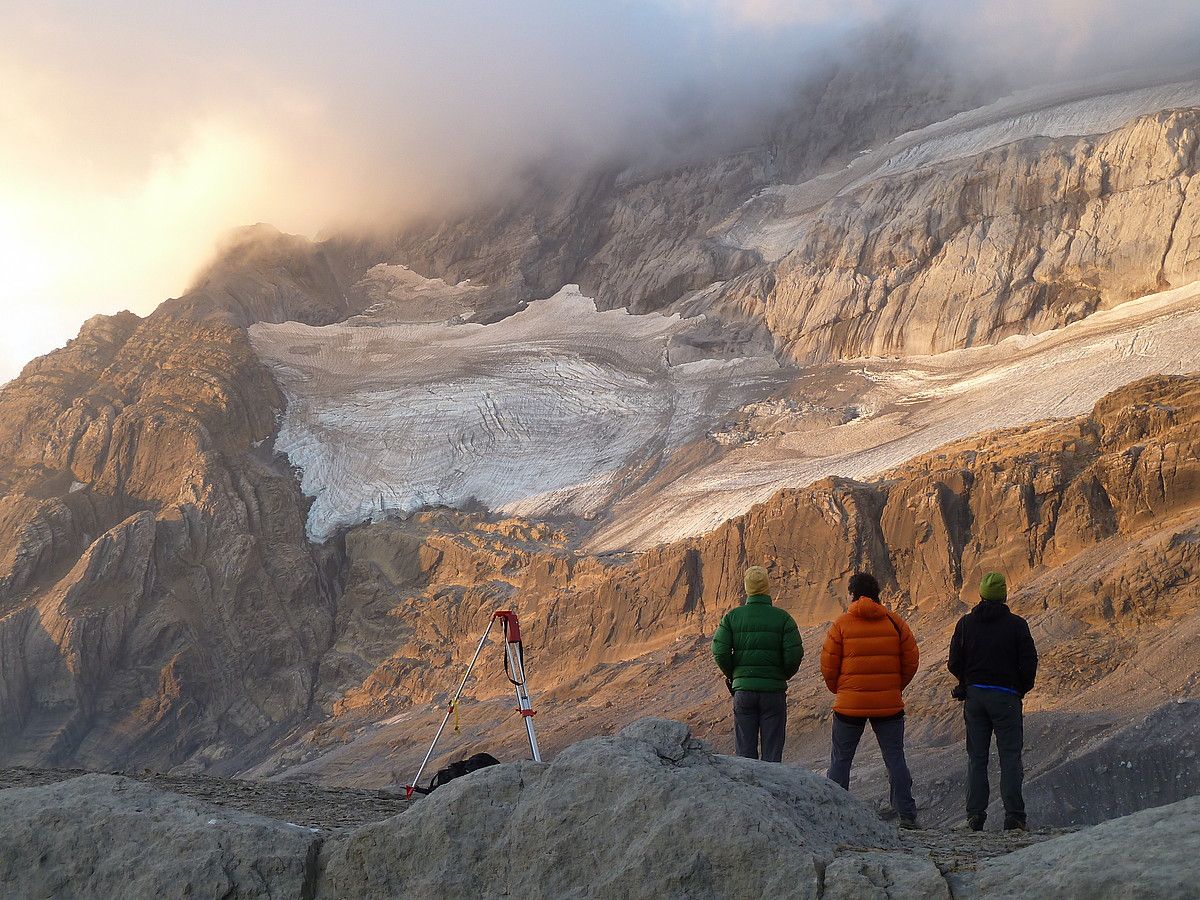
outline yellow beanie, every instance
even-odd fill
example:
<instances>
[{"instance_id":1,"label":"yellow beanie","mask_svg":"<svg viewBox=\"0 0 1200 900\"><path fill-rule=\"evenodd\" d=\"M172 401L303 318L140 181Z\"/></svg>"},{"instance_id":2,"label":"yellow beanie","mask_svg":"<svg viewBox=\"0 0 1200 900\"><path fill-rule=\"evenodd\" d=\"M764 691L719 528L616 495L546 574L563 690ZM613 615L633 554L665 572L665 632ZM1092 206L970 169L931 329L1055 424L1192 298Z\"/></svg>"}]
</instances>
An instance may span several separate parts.
<instances>
[{"instance_id":1,"label":"yellow beanie","mask_svg":"<svg viewBox=\"0 0 1200 900\"><path fill-rule=\"evenodd\" d=\"M769 583L768 574L765 568L756 565L746 569L744 580L745 588L747 596L758 595L765 595L769 594Z\"/></svg>"}]
</instances>

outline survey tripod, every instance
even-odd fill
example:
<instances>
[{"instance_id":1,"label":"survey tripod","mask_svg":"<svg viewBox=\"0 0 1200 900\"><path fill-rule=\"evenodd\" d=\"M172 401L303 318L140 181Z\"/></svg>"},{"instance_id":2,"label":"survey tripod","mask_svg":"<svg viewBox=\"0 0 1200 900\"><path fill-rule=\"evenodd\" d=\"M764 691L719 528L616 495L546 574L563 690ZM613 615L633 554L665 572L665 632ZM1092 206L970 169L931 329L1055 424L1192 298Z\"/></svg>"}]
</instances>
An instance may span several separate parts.
<instances>
[{"instance_id":1,"label":"survey tripod","mask_svg":"<svg viewBox=\"0 0 1200 900\"><path fill-rule=\"evenodd\" d=\"M497 622L501 624L504 652L505 673L515 689L517 704L516 710L524 721L533 760L540 762L541 758L532 718L535 714L527 688L519 621L515 612L508 610L497 610L493 615L478 644L476 650L437 730L430 746L411 784L406 785L406 798L411 798L430 759L452 715L456 714L459 701L474 667L488 638Z\"/></svg>"}]
</instances>

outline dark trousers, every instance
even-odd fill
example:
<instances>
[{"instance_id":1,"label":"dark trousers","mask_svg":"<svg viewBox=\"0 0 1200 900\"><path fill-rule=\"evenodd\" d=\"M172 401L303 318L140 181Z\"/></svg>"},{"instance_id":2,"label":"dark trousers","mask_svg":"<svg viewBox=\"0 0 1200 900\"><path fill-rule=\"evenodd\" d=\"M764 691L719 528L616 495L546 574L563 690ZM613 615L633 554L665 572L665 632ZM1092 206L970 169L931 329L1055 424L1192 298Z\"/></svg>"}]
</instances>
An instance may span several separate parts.
<instances>
[{"instance_id":1,"label":"dark trousers","mask_svg":"<svg viewBox=\"0 0 1200 900\"><path fill-rule=\"evenodd\" d=\"M1001 691L968 687L964 708L968 759L967 816L985 815L989 799L989 784L988 773L991 736L995 733L1000 766L1001 796L1007 817L1025 820L1025 809L1022 792L1023 772L1022 754L1023 746L1023 726L1022 703L1018 696Z\"/></svg>"},{"instance_id":2,"label":"dark trousers","mask_svg":"<svg viewBox=\"0 0 1200 900\"><path fill-rule=\"evenodd\" d=\"M891 805L899 816L916 819L916 804L912 794L912 780L904 752L904 712L894 716L863 718L845 716L835 711L833 719L831 761L827 776L845 789L849 789L851 768L858 744L869 720L875 735L889 776Z\"/></svg>"},{"instance_id":3,"label":"dark trousers","mask_svg":"<svg viewBox=\"0 0 1200 900\"><path fill-rule=\"evenodd\" d=\"M735 692L733 700L735 725L736 750L738 756L774 762L781 762L785 738L787 711L785 692L759 692L739 690ZM761 758L759 751L761 737Z\"/></svg>"}]
</instances>

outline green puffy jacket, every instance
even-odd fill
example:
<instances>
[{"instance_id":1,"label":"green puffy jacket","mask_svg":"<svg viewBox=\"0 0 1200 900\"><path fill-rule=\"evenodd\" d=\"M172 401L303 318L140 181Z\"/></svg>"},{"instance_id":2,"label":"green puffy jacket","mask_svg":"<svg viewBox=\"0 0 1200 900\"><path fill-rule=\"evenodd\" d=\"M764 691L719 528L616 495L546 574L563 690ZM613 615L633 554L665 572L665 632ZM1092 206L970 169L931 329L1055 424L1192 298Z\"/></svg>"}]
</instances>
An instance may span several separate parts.
<instances>
[{"instance_id":1,"label":"green puffy jacket","mask_svg":"<svg viewBox=\"0 0 1200 900\"><path fill-rule=\"evenodd\" d=\"M770 597L765 595L748 596L743 605L728 612L720 622L712 642L713 655L721 671L732 680L734 689L758 692L786 691L787 681L798 671L803 655L803 647L796 623L787 611L773 606Z\"/></svg>"}]
</instances>

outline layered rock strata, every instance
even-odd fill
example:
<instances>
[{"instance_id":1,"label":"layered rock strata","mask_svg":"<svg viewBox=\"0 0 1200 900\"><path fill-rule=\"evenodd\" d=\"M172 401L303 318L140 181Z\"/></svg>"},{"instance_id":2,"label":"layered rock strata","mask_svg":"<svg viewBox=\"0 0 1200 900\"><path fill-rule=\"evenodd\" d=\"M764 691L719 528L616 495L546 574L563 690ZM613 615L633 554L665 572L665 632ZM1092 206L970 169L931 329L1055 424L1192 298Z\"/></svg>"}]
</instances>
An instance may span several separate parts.
<instances>
[{"instance_id":1,"label":"layered rock strata","mask_svg":"<svg viewBox=\"0 0 1200 900\"><path fill-rule=\"evenodd\" d=\"M268 744L281 728L306 712L315 689L318 660L330 643L334 604L332 571L304 537L305 508L289 469L274 458L269 447L281 398L269 375L255 360L243 332L231 326L125 315L92 320L69 346L31 364L0 392L0 754L12 762L92 765L219 766L224 759Z\"/></svg>"}]
</instances>

